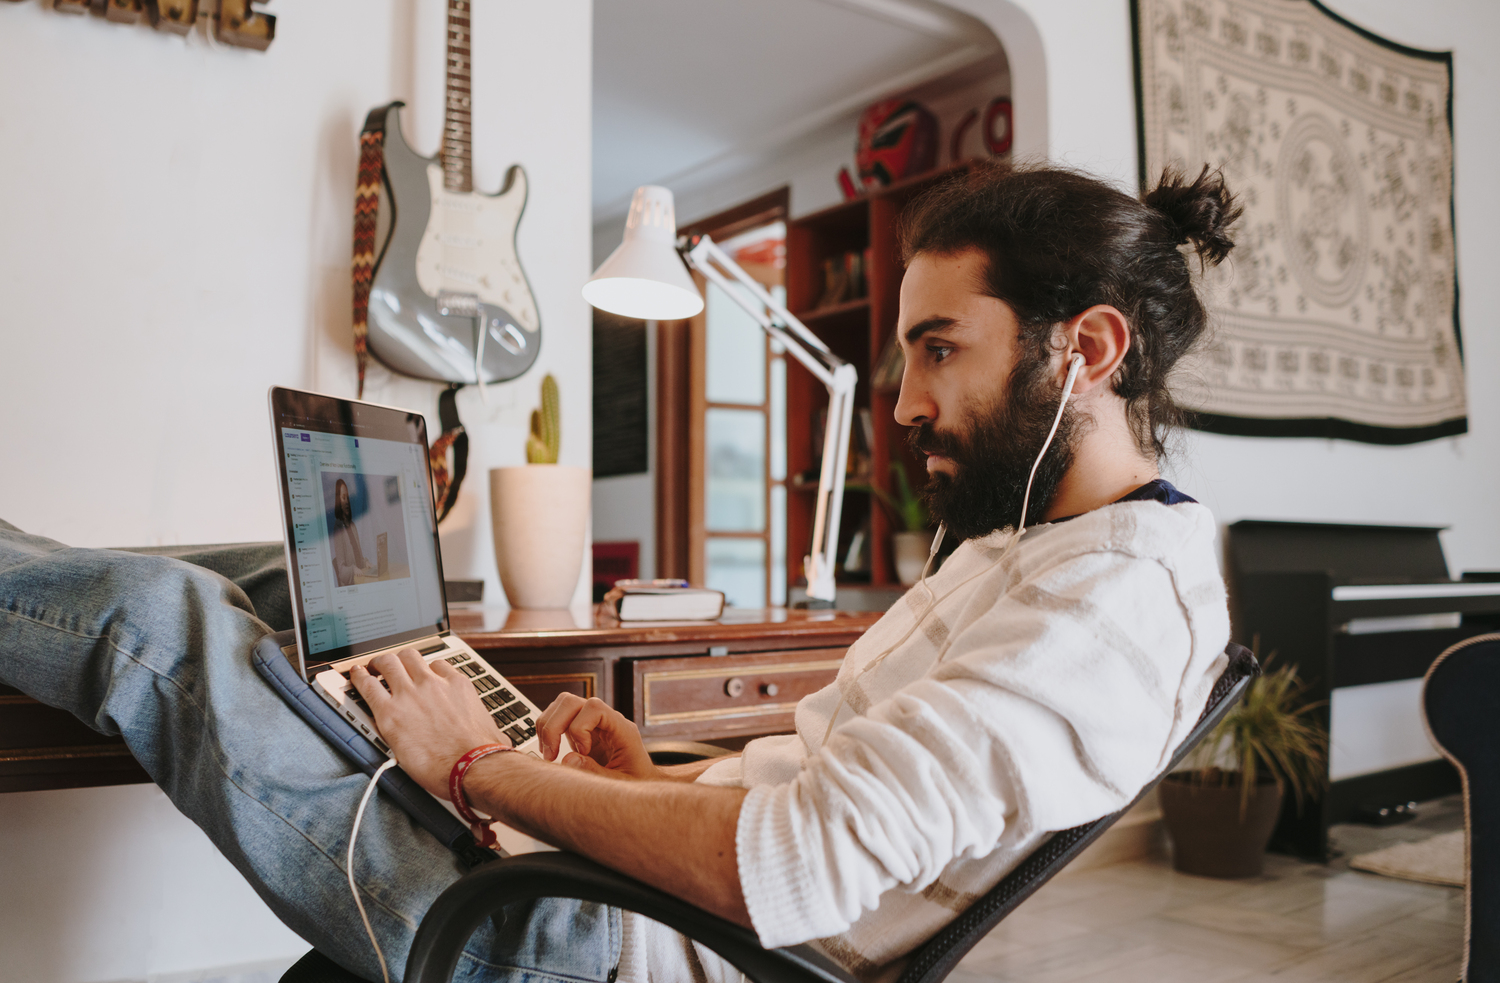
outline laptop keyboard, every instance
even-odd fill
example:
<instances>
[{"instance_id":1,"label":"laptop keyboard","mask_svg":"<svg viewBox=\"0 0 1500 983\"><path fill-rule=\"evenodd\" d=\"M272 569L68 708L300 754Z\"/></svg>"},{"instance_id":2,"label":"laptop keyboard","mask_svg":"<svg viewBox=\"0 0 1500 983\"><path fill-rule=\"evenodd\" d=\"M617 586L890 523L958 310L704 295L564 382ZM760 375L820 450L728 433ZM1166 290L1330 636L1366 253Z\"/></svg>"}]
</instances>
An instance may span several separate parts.
<instances>
[{"instance_id":1,"label":"laptop keyboard","mask_svg":"<svg viewBox=\"0 0 1500 983\"><path fill-rule=\"evenodd\" d=\"M466 652L456 652L444 659L469 678L491 716L515 747L536 735L536 727L532 709L514 693L506 687L483 665L473 660ZM345 688L345 695L369 715L373 716L367 703L351 683ZM446 650L446 646L439 645L422 651L423 656ZM386 685L382 677L377 676L382 685Z\"/></svg>"}]
</instances>

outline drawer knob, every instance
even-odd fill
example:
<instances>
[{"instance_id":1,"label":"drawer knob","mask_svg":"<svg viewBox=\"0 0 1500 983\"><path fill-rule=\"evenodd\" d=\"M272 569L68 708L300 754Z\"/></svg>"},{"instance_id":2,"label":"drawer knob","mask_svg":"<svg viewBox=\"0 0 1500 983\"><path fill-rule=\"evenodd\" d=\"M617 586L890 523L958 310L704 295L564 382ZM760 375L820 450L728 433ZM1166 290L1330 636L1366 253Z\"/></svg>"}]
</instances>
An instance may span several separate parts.
<instances>
[{"instance_id":1,"label":"drawer knob","mask_svg":"<svg viewBox=\"0 0 1500 983\"><path fill-rule=\"evenodd\" d=\"M763 697L773 697L777 695L779 691L779 687L775 682L765 683L760 686L760 692Z\"/></svg>"},{"instance_id":2,"label":"drawer knob","mask_svg":"<svg viewBox=\"0 0 1500 983\"><path fill-rule=\"evenodd\" d=\"M724 687L724 691L726 695L732 698L737 698L743 695L745 687L743 679L736 677L732 677L725 682Z\"/></svg>"}]
</instances>

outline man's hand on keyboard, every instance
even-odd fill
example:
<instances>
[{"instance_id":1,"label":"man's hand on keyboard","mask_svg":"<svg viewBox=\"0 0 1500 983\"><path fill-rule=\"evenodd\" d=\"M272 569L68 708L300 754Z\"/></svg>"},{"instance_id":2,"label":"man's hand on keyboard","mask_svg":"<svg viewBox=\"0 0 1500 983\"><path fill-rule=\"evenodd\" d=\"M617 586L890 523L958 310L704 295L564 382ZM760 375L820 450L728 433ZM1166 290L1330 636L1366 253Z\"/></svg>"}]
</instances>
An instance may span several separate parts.
<instances>
[{"instance_id":1,"label":"man's hand on keyboard","mask_svg":"<svg viewBox=\"0 0 1500 983\"><path fill-rule=\"evenodd\" d=\"M368 663L374 673L359 665L350 671L350 680L368 704L383 737L406 772L433 795L448 800L448 775L454 763L471 749L485 744L511 743L499 730L468 677L441 659L428 664L415 648L406 648L395 654L383 654Z\"/></svg>"},{"instance_id":2,"label":"man's hand on keyboard","mask_svg":"<svg viewBox=\"0 0 1500 983\"><path fill-rule=\"evenodd\" d=\"M549 760L557 759L561 738L565 734L575 750L561 759L562 764L609 777L653 780L667 777L652 763L634 723L598 698L586 699L564 692L542 714L537 723L537 732L543 755Z\"/></svg>"}]
</instances>

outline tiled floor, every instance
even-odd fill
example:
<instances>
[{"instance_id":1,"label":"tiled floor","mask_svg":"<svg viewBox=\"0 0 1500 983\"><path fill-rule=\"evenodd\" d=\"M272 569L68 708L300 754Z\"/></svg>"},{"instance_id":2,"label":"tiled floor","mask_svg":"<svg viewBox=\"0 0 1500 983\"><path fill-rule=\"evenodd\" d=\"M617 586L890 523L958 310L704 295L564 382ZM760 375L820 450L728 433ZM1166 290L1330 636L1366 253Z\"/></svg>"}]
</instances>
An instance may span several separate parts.
<instances>
[{"instance_id":1,"label":"tiled floor","mask_svg":"<svg viewBox=\"0 0 1500 983\"><path fill-rule=\"evenodd\" d=\"M1175 873L1166 859L1118 864L1056 878L1018 909L969 954L949 978L954 983L1105 983L1227 983L1231 981L1274 980L1289 983L1454 983L1459 973L1463 927L1462 891L1387 878L1349 870L1342 858L1326 866L1270 855L1262 878L1226 882ZM1463 825L1452 800L1426 805L1419 822L1384 830L1336 826L1334 842L1347 855Z\"/></svg>"}]
</instances>

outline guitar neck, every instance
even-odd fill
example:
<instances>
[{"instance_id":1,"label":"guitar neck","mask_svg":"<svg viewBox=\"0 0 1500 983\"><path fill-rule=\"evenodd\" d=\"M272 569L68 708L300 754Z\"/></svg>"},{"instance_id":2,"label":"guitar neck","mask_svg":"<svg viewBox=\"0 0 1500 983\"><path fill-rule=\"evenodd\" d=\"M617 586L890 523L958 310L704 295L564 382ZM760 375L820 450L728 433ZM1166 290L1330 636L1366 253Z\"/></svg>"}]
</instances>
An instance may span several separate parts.
<instances>
[{"instance_id":1,"label":"guitar neck","mask_svg":"<svg viewBox=\"0 0 1500 983\"><path fill-rule=\"evenodd\" d=\"M445 119L442 147L442 162L445 188L449 191L468 192L473 190L472 164L471 9L471 0L448 0Z\"/></svg>"}]
</instances>

